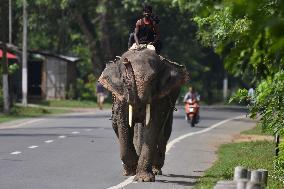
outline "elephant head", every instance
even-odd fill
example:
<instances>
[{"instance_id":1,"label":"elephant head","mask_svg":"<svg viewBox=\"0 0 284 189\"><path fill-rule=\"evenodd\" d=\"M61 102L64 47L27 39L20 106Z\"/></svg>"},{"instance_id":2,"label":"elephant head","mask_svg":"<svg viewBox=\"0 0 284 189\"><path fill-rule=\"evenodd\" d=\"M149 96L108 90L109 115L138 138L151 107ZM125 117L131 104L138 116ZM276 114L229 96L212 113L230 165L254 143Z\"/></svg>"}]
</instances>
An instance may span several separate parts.
<instances>
[{"instance_id":1,"label":"elephant head","mask_svg":"<svg viewBox=\"0 0 284 189\"><path fill-rule=\"evenodd\" d=\"M156 99L162 98L169 94L174 90L179 87L189 78L185 67L176 63L170 62L162 58L153 51L148 49L145 49L140 51L128 51L122 55L121 59L113 63L107 64L105 69L100 76L99 81L105 88L112 92L115 97L122 101L125 100L129 105L129 124L132 125L132 119L136 123L146 123L146 126L150 120L151 102Z\"/></svg>"}]
</instances>

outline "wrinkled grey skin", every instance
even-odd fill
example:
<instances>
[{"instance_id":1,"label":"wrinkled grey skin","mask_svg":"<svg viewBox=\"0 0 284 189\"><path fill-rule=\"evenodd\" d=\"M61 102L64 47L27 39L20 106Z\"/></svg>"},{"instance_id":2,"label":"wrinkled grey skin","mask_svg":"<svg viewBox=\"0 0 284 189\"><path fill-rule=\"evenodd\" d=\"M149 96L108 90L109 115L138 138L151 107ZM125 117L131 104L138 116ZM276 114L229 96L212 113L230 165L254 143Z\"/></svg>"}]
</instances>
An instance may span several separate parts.
<instances>
[{"instance_id":1,"label":"wrinkled grey skin","mask_svg":"<svg viewBox=\"0 0 284 189\"><path fill-rule=\"evenodd\" d=\"M146 49L140 51L128 51L122 55L121 59L114 63L108 64L99 79L103 86L113 93L112 122L113 128L119 140L120 146L120 157L124 164L124 175L136 175L135 180L148 182L155 181L155 174L161 174L161 169L164 165L166 145L172 130L172 126L174 106L179 93L180 87L187 79L188 74L183 66L173 64L161 59L154 51ZM150 114L151 117L148 125L145 125L146 113L146 104L150 104L151 109ZM129 126L129 105L132 105L133 110L132 127Z\"/></svg>"}]
</instances>

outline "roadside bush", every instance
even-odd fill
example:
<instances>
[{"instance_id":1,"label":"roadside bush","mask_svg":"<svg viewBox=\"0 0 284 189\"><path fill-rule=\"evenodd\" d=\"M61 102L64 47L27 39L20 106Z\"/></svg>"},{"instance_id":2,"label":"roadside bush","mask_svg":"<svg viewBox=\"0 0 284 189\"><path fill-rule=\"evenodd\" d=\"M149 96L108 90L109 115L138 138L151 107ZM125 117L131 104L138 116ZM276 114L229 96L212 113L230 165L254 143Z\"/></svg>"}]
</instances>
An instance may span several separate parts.
<instances>
[{"instance_id":1,"label":"roadside bush","mask_svg":"<svg viewBox=\"0 0 284 189\"><path fill-rule=\"evenodd\" d=\"M265 79L261 81L256 90L255 98L252 103L248 105L250 111L250 117L256 119L254 118L260 117L260 120L258 124L262 127L264 131L268 132L274 135L278 133L280 136L284 136L284 123L283 119L284 115L284 70L281 70L273 76L270 76ZM279 157L277 157L275 161L275 165L276 170L275 171L281 180L283 181L284 169L284 146L283 141L280 147L280 152ZM240 89L238 92L230 101L237 100L240 102L245 102L249 99L248 95L248 91L245 89Z\"/></svg>"},{"instance_id":2,"label":"roadside bush","mask_svg":"<svg viewBox=\"0 0 284 189\"><path fill-rule=\"evenodd\" d=\"M96 83L97 81L94 75L93 74L89 74L87 78L88 78L86 82L84 82L81 78L77 79L76 88L76 93L77 99L82 100L96 100Z\"/></svg>"}]
</instances>

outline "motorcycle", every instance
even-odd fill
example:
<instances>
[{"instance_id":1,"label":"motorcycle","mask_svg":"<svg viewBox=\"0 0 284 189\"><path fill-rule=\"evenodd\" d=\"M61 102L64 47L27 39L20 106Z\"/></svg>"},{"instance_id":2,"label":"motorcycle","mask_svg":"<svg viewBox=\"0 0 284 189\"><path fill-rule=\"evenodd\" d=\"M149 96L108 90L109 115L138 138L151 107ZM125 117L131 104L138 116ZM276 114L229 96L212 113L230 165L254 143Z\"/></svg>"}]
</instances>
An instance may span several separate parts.
<instances>
[{"instance_id":1,"label":"motorcycle","mask_svg":"<svg viewBox=\"0 0 284 189\"><path fill-rule=\"evenodd\" d=\"M193 127L199 122L199 106L196 99L189 99L185 101L185 106L186 118L188 123L192 125L190 126Z\"/></svg>"}]
</instances>

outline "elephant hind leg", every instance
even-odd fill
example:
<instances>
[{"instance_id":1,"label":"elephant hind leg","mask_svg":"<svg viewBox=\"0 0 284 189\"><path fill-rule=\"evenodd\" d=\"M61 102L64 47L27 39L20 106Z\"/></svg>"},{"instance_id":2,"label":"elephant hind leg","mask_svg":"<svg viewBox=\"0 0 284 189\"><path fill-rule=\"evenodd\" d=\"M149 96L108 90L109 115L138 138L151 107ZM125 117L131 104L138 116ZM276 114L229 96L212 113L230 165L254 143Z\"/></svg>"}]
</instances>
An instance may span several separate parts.
<instances>
[{"instance_id":1,"label":"elephant hind leg","mask_svg":"<svg viewBox=\"0 0 284 189\"><path fill-rule=\"evenodd\" d=\"M163 127L160 133L156 152L154 158L154 162L152 168L154 174L158 175L162 175L162 170L161 170L164 164L165 159L166 147L166 146L171 134L172 128L173 115L174 114L170 113L166 123Z\"/></svg>"},{"instance_id":2,"label":"elephant hind leg","mask_svg":"<svg viewBox=\"0 0 284 189\"><path fill-rule=\"evenodd\" d=\"M153 182L155 181L155 177L154 174L153 174L150 172L146 173L148 172L139 173L141 172L137 173L134 179L134 181L145 182Z\"/></svg>"},{"instance_id":3,"label":"elephant hind leg","mask_svg":"<svg viewBox=\"0 0 284 189\"><path fill-rule=\"evenodd\" d=\"M156 175L162 175L162 171L160 167L153 166L152 169L153 173Z\"/></svg>"},{"instance_id":4,"label":"elephant hind leg","mask_svg":"<svg viewBox=\"0 0 284 189\"><path fill-rule=\"evenodd\" d=\"M165 156L166 147L166 143L164 144L159 143L157 147L157 152L155 153L154 162L152 168L153 173L156 175L162 175L162 170L161 170L164 164Z\"/></svg>"},{"instance_id":5,"label":"elephant hind leg","mask_svg":"<svg viewBox=\"0 0 284 189\"><path fill-rule=\"evenodd\" d=\"M136 173L137 163L136 165L128 166L125 164L123 164L123 170L124 168L123 175L124 176L132 176L136 175Z\"/></svg>"}]
</instances>

